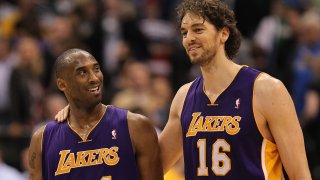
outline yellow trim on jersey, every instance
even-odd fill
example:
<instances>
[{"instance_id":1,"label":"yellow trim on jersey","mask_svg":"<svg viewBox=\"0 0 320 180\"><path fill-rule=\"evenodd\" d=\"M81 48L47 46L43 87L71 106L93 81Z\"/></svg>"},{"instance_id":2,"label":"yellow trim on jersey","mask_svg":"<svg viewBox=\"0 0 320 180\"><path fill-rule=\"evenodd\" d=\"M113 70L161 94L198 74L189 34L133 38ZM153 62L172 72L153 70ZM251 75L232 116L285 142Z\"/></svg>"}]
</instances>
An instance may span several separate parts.
<instances>
[{"instance_id":1,"label":"yellow trim on jersey","mask_svg":"<svg viewBox=\"0 0 320 180\"><path fill-rule=\"evenodd\" d=\"M280 157L276 144L275 144L268 140L267 139L263 139L263 141L261 151L261 160L263 172L266 180L278 180L282 178L283 177L282 166L281 160Z\"/></svg>"},{"instance_id":2,"label":"yellow trim on jersey","mask_svg":"<svg viewBox=\"0 0 320 180\"><path fill-rule=\"evenodd\" d=\"M69 118L67 118L67 121L68 125L72 131L73 131L83 140L78 142L78 143L89 142L93 140L87 140L88 137L95 128L101 121L103 117L104 117L107 112L107 110L109 106L106 106L106 107L105 111L100 119L89 131L83 139L78 132L73 128L72 127L70 124ZM104 104L103 106L105 106Z\"/></svg>"},{"instance_id":3,"label":"yellow trim on jersey","mask_svg":"<svg viewBox=\"0 0 320 180\"><path fill-rule=\"evenodd\" d=\"M112 176L104 176L100 179L103 180L112 180Z\"/></svg>"},{"instance_id":4,"label":"yellow trim on jersey","mask_svg":"<svg viewBox=\"0 0 320 180\"><path fill-rule=\"evenodd\" d=\"M217 106L220 104L216 104L215 101L227 90L234 81L235 79L238 75L241 70L244 66L242 66L238 71L231 82L214 100L210 98L210 97L207 93L205 89L204 82L203 83L203 91L205 95L206 95L210 102L211 103L206 105L209 106Z\"/></svg>"},{"instance_id":5,"label":"yellow trim on jersey","mask_svg":"<svg viewBox=\"0 0 320 180\"><path fill-rule=\"evenodd\" d=\"M260 72L254 81L253 89L252 96L251 101L252 99L252 110L254 119L256 126L262 137L266 139L266 137L264 137L261 130L258 125L256 120L255 113L253 112L255 112L253 100L255 99L253 98L256 84L257 79L263 74L262 71L261 74Z\"/></svg>"},{"instance_id":6,"label":"yellow trim on jersey","mask_svg":"<svg viewBox=\"0 0 320 180\"><path fill-rule=\"evenodd\" d=\"M91 140L84 140L86 141L83 140L78 142L78 144L87 142L91 142L93 140L89 139Z\"/></svg>"},{"instance_id":7,"label":"yellow trim on jersey","mask_svg":"<svg viewBox=\"0 0 320 180\"><path fill-rule=\"evenodd\" d=\"M43 144L43 140L44 134L47 124L45 124L41 137L40 144L41 142L40 151L42 154Z\"/></svg>"}]
</instances>

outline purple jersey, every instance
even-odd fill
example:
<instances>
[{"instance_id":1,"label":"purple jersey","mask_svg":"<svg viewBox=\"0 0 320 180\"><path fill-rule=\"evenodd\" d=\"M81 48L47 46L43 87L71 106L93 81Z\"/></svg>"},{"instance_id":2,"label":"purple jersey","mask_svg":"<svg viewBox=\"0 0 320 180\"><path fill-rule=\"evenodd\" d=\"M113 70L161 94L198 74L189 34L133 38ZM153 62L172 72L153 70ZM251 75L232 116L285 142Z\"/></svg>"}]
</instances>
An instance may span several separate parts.
<instances>
[{"instance_id":1,"label":"purple jersey","mask_svg":"<svg viewBox=\"0 0 320 180\"><path fill-rule=\"evenodd\" d=\"M44 132L42 146L42 173L43 179L48 180L54 179L57 180L127 180L139 180L139 173L129 133L127 119L127 111L109 105L105 114L98 124L94 127L85 140L82 139L70 126L68 122L58 123L54 121L48 123Z\"/></svg>"},{"instance_id":2,"label":"purple jersey","mask_svg":"<svg viewBox=\"0 0 320 180\"><path fill-rule=\"evenodd\" d=\"M269 141L262 136L256 124L253 112L252 100L255 81L260 72L244 65L238 73L231 84L219 95L215 102L211 102L204 90L203 79L201 76L196 79L191 86L187 94L181 116L181 122L183 133L183 141L185 168L185 176L186 180L205 179L228 179L232 180L239 179L252 179L256 180L269 179L281 179L283 175L282 166L277 148L275 144Z\"/></svg>"}]
</instances>

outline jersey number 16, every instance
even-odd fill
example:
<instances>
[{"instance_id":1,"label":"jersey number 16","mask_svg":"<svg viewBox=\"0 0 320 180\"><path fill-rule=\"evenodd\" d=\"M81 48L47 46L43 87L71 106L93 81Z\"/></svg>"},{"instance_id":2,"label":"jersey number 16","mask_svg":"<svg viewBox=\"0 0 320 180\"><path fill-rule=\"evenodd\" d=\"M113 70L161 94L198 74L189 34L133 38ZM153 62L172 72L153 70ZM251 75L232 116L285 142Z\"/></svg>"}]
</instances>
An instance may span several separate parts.
<instances>
[{"instance_id":1,"label":"jersey number 16","mask_svg":"<svg viewBox=\"0 0 320 180\"><path fill-rule=\"evenodd\" d=\"M218 139L213 143L212 148L212 166L211 168L213 172L216 176L225 176L231 169L231 161L230 159L225 152L230 152L230 145L223 139ZM208 169L206 161L206 139L199 139L197 142L197 146L199 150L199 166L197 170L197 175L200 176L208 176Z\"/></svg>"}]
</instances>

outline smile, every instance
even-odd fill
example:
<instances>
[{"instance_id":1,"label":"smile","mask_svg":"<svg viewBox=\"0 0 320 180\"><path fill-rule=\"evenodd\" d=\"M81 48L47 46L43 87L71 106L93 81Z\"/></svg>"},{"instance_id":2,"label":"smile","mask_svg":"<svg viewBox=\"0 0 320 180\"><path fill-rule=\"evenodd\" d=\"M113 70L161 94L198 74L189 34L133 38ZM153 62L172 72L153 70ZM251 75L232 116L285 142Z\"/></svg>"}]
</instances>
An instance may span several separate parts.
<instances>
[{"instance_id":1,"label":"smile","mask_svg":"<svg viewBox=\"0 0 320 180\"><path fill-rule=\"evenodd\" d=\"M88 89L89 92L94 93L98 93L100 89L100 86L99 86L92 88Z\"/></svg>"},{"instance_id":2,"label":"smile","mask_svg":"<svg viewBox=\"0 0 320 180\"><path fill-rule=\"evenodd\" d=\"M197 49L201 47L199 46L191 46L193 47L189 47L188 50L190 52L197 50Z\"/></svg>"}]
</instances>

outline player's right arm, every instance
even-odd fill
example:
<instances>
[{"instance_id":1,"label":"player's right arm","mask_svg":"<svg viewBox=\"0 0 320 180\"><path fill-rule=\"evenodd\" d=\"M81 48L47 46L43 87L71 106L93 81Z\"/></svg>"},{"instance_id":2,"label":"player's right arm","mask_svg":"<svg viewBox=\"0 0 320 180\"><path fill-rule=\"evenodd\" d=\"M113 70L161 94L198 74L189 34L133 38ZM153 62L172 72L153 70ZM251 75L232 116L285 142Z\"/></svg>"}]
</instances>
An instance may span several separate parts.
<instances>
[{"instance_id":1,"label":"player's right arm","mask_svg":"<svg viewBox=\"0 0 320 180\"><path fill-rule=\"evenodd\" d=\"M42 143L43 131L44 133L45 126L44 126L40 128L33 134L31 141L29 149L29 153L28 160L30 169L29 180L41 180L42 178L42 150L41 152Z\"/></svg>"},{"instance_id":2,"label":"player's right arm","mask_svg":"<svg viewBox=\"0 0 320 180\"><path fill-rule=\"evenodd\" d=\"M183 106L187 93L190 87L191 83L188 83L180 88L176 94L172 102L170 110L169 117L168 121L164 129L160 135L159 139L160 151L161 160L162 162L164 175L182 156L183 152L183 146L182 129L180 119Z\"/></svg>"}]
</instances>

